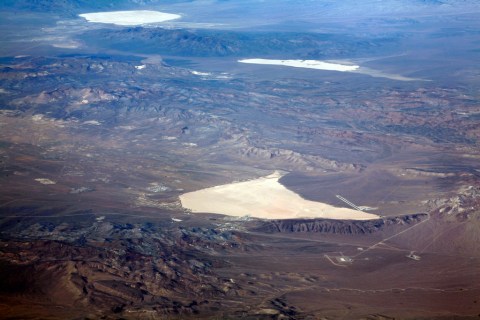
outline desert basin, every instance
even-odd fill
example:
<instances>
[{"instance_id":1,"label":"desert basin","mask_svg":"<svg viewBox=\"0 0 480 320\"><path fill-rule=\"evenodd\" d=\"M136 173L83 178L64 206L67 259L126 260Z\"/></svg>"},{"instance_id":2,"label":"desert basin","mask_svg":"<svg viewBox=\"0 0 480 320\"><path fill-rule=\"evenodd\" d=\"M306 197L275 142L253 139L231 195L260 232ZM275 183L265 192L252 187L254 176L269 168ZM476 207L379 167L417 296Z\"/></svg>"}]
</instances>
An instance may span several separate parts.
<instances>
[{"instance_id":1,"label":"desert basin","mask_svg":"<svg viewBox=\"0 0 480 320\"><path fill-rule=\"evenodd\" d=\"M180 200L183 207L190 210L194 213L213 213L239 217L247 216L264 219L320 218L350 220L365 220L378 219L378 215L348 208L337 207L324 203L307 200L279 183L282 174L276 170L273 174L253 180L232 183L208 188L186 193L180 196Z\"/></svg>"}]
</instances>

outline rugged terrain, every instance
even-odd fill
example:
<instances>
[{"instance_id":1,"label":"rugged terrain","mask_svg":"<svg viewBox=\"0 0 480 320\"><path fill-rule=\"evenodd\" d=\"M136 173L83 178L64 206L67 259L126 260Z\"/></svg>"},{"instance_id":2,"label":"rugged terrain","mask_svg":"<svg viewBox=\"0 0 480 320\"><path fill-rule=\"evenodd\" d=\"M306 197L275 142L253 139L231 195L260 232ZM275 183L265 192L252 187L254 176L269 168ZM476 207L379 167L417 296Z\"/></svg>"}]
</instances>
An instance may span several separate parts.
<instances>
[{"instance_id":1,"label":"rugged terrain","mask_svg":"<svg viewBox=\"0 0 480 320\"><path fill-rule=\"evenodd\" d=\"M45 1L4 2L0 7L4 14L0 74L0 319L185 319L235 318L255 319L476 319L480 314L480 248L480 148L479 68L471 63L479 56L477 35L472 2L440 1L406 1L419 10L415 13L400 6L380 7L348 24L335 14L342 9L325 0L326 22L290 21L279 24L283 4L273 6L267 23L259 29L255 15L245 21L251 27L234 28L236 21L224 28L202 24L213 16L195 2L123 1L119 8L180 9L193 21L159 27L90 26L75 15L85 10L108 10L112 3L55 2ZM180 206L179 195L199 189L266 176L279 169L286 173L279 182L307 199L345 207L338 194L382 218L363 221L315 219L267 220L209 214L193 214ZM386 77L237 64L237 58L252 55L303 59L351 59ZM235 1L216 4L227 17L235 10ZM397 12L398 20L383 18L382 10ZM19 31L9 31L9 22L19 22ZM400 81L391 75L400 75L418 80ZM454 52L445 49L446 44L459 48ZM384 26L383 32L372 32L379 25ZM363 12L361 8L352 6L352 12ZM299 31L287 32L294 25Z\"/></svg>"}]
</instances>

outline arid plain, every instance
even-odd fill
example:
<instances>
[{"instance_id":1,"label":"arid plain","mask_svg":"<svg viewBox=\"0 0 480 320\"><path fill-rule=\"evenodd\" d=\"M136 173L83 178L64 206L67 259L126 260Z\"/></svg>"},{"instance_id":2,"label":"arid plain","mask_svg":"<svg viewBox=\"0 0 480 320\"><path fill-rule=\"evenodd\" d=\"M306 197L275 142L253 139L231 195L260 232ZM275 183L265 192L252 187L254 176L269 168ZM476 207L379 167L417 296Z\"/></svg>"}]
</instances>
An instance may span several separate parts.
<instances>
[{"instance_id":1,"label":"arid plain","mask_svg":"<svg viewBox=\"0 0 480 320\"><path fill-rule=\"evenodd\" d=\"M79 15L111 11L109 5L23 1L0 4L5 21L0 23L4 31L0 75L0 186L0 318L5 319L224 319L477 319L480 312L480 247L480 176L478 67L468 62L477 59L475 36L467 26L478 26L476 3L449 1L444 3L411 1L407 7L394 0L381 7L368 0L369 13L351 1L324 7L287 6L290 2L250 3L260 15L246 14L238 21L231 15L250 8L234 2L197 3L122 2L115 11L146 10L172 14L171 19L133 26L117 17L110 23L91 22ZM264 59L359 67L351 72L289 66L284 64L240 63L246 59ZM302 11L305 21L285 21L284 14L294 14ZM383 10L393 10L397 19L389 20ZM319 10L328 10L316 21ZM446 42L457 51L445 50ZM24 27L11 31L13 23ZM158 20L165 15L149 15Z\"/></svg>"}]
</instances>

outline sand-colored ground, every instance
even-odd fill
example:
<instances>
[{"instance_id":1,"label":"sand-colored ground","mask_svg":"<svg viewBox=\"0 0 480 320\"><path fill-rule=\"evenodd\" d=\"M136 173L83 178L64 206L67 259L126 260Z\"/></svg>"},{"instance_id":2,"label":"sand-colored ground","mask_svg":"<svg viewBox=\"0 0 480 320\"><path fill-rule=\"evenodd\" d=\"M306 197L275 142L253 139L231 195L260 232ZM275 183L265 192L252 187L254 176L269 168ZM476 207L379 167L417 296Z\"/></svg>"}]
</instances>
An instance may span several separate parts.
<instances>
[{"instance_id":1,"label":"sand-colored ground","mask_svg":"<svg viewBox=\"0 0 480 320\"><path fill-rule=\"evenodd\" d=\"M345 72L348 71L355 71L360 67L357 65L346 65L315 60L284 60L262 59L256 59L245 59L237 61L243 63L254 64L273 65L288 66L290 67L305 68L322 70L337 71Z\"/></svg>"},{"instance_id":2,"label":"sand-colored ground","mask_svg":"<svg viewBox=\"0 0 480 320\"><path fill-rule=\"evenodd\" d=\"M278 182L282 175L278 171L268 176L244 182L233 183L209 188L183 194L180 198L183 207L191 210L195 213L214 213L223 214L231 216L248 216L265 219L319 218L354 220L364 220L375 219L380 216L347 208L341 208L332 206L324 203L306 200L299 195L288 189Z\"/></svg>"},{"instance_id":3,"label":"sand-colored ground","mask_svg":"<svg viewBox=\"0 0 480 320\"><path fill-rule=\"evenodd\" d=\"M157 11L142 10L132 11L121 11L101 12L80 14L79 16L85 18L88 22L105 23L120 25L141 25L151 23L157 23L180 18L182 16L175 14L165 13Z\"/></svg>"}]
</instances>

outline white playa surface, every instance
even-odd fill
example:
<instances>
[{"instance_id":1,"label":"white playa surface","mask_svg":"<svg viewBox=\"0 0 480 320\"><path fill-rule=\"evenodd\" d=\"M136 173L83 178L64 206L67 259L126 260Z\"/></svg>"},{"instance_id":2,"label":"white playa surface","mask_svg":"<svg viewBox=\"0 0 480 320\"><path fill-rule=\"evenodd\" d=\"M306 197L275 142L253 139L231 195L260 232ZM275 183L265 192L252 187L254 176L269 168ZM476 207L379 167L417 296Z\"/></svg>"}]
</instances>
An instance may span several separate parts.
<instances>
[{"instance_id":1,"label":"white playa surface","mask_svg":"<svg viewBox=\"0 0 480 320\"><path fill-rule=\"evenodd\" d=\"M343 72L354 71L360 67L357 65L346 65L315 60L283 60L261 59L256 59L246 59L240 60L237 62L251 64L276 65L303 68L316 69L320 70L339 71Z\"/></svg>"},{"instance_id":2,"label":"white playa surface","mask_svg":"<svg viewBox=\"0 0 480 320\"><path fill-rule=\"evenodd\" d=\"M239 63L273 65L285 66L289 67L304 68L322 70L359 73L374 77L378 77L401 81L430 81L425 79L407 77L397 74L391 74L357 65L349 64L344 64L331 61L332 62L328 62L317 60L284 60L262 59L248 59L238 60Z\"/></svg>"},{"instance_id":3,"label":"white playa surface","mask_svg":"<svg viewBox=\"0 0 480 320\"><path fill-rule=\"evenodd\" d=\"M47 185L52 185L56 184L56 182L49 179L43 178L38 178L34 180L42 184Z\"/></svg>"},{"instance_id":4,"label":"white playa surface","mask_svg":"<svg viewBox=\"0 0 480 320\"><path fill-rule=\"evenodd\" d=\"M367 220L380 218L378 215L346 208L335 207L324 203L306 200L299 195L288 189L278 182L282 175L278 171L268 176L244 182L233 183L209 188L183 194L179 197L183 207L189 209L195 213L214 213L240 217L248 216L265 219L319 218L353 220Z\"/></svg>"},{"instance_id":5,"label":"white playa surface","mask_svg":"<svg viewBox=\"0 0 480 320\"><path fill-rule=\"evenodd\" d=\"M85 18L88 22L104 23L129 26L134 25L140 25L152 23L157 23L171 20L180 18L180 15L161 12L157 11L141 10L137 10L135 11L121 11L101 12L80 14L79 16Z\"/></svg>"}]
</instances>

